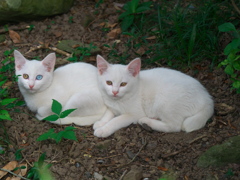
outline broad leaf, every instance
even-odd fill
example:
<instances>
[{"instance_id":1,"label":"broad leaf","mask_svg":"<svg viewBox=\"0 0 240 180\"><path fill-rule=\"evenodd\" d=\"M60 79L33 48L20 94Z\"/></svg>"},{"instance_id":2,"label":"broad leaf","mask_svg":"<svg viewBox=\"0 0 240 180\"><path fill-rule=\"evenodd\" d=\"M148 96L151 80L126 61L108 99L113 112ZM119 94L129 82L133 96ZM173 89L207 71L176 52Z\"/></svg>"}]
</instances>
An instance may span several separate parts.
<instances>
[{"instance_id":1,"label":"broad leaf","mask_svg":"<svg viewBox=\"0 0 240 180\"><path fill-rule=\"evenodd\" d=\"M1 119L4 120L12 120L7 110L0 110L0 121Z\"/></svg>"},{"instance_id":2,"label":"broad leaf","mask_svg":"<svg viewBox=\"0 0 240 180\"><path fill-rule=\"evenodd\" d=\"M224 55L227 55L231 53L231 51L233 51L237 50L240 46L240 39L233 39L232 42L227 45L224 50Z\"/></svg>"},{"instance_id":3,"label":"broad leaf","mask_svg":"<svg viewBox=\"0 0 240 180\"><path fill-rule=\"evenodd\" d=\"M3 99L0 103L0 105L7 105L15 101L17 98L8 98L10 99L6 98L8 99Z\"/></svg>"},{"instance_id":4,"label":"broad leaf","mask_svg":"<svg viewBox=\"0 0 240 180\"><path fill-rule=\"evenodd\" d=\"M235 70L240 71L240 58L237 58L237 60L233 62L233 66Z\"/></svg>"},{"instance_id":5,"label":"broad leaf","mask_svg":"<svg viewBox=\"0 0 240 180\"><path fill-rule=\"evenodd\" d=\"M218 27L219 31L224 32L232 31L236 31L236 30L235 26L231 23L225 23L219 26Z\"/></svg>"},{"instance_id":6,"label":"broad leaf","mask_svg":"<svg viewBox=\"0 0 240 180\"><path fill-rule=\"evenodd\" d=\"M64 138L67 139L73 140L77 141L77 138L75 132L71 130L72 131L65 131L63 135Z\"/></svg>"},{"instance_id":7,"label":"broad leaf","mask_svg":"<svg viewBox=\"0 0 240 180\"><path fill-rule=\"evenodd\" d=\"M52 128L50 129L49 130L49 131L41 135L37 138L37 141L41 141L53 138L54 137L56 133L54 133L54 129ZM40 158L39 159L40 161Z\"/></svg>"},{"instance_id":8,"label":"broad leaf","mask_svg":"<svg viewBox=\"0 0 240 180\"><path fill-rule=\"evenodd\" d=\"M51 115L43 119L43 120L50 121L55 121L59 119L59 116L55 114L53 115Z\"/></svg>"},{"instance_id":9,"label":"broad leaf","mask_svg":"<svg viewBox=\"0 0 240 180\"><path fill-rule=\"evenodd\" d=\"M64 111L60 114L60 118L65 118L66 117L71 113L77 109L68 109Z\"/></svg>"},{"instance_id":10,"label":"broad leaf","mask_svg":"<svg viewBox=\"0 0 240 180\"><path fill-rule=\"evenodd\" d=\"M225 69L224 70L226 74L232 75L234 72L234 70L232 66L231 65L227 65Z\"/></svg>"},{"instance_id":11,"label":"broad leaf","mask_svg":"<svg viewBox=\"0 0 240 180\"><path fill-rule=\"evenodd\" d=\"M52 106L52 112L53 112L58 115L60 115L60 114L62 110L62 105L57 101L53 99Z\"/></svg>"},{"instance_id":12,"label":"broad leaf","mask_svg":"<svg viewBox=\"0 0 240 180\"><path fill-rule=\"evenodd\" d=\"M134 15L130 15L126 17L125 17L122 22L121 25L122 31L126 31L133 23L134 19Z\"/></svg>"}]
</instances>

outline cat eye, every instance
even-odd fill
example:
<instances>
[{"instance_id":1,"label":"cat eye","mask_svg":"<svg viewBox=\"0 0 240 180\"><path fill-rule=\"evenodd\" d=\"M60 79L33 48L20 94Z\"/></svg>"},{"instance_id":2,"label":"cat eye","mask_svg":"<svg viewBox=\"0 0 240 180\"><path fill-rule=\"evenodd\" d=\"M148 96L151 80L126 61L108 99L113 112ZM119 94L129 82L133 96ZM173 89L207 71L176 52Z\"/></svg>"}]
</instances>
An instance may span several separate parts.
<instances>
[{"instance_id":1,"label":"cat eye","mask_svg":"<svg viewBox=\"0 0 240 180\"><path fill-rule=\"evenodd\" d=\"M37 75L36 78L36 80L40 80L44 77L41 75Z\"/></svg>"},{"instance_id":2,"label":"cat eye","mask_svg":"<svg viewBox=\"0 0 240 180\"><path fill-rule=\"evenodd\" d=\"M30 78L29 77L29 75L27 74L23 74L23 78L26 79Z\"/></svg>"},{"instance_id":3,"label":"cat eye","mask_svg":"<svg viewBox=\"0 0 240 180\"><path fill-rule=\"evenodd\" d=\"M127 85L127 83L125 82L123 82L119 85L123 87Z\"/></svg>"},{"instance_id":4,"label":"cat eye","mask_svg":"<svg viewBox=\"0 0 240 180\"><path fill-rule=\"evenodd\" d=\"M112 85L112 81L106 81L107 86L108 85Z\"/></svg>"}]
</instances>

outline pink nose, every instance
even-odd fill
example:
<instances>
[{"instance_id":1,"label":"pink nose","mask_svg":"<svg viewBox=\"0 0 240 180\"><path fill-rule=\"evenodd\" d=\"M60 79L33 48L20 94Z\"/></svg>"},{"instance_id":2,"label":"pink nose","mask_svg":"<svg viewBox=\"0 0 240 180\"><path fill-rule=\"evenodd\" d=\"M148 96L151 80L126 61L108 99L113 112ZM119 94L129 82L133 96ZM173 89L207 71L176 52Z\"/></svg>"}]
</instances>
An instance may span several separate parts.
<instances>
[{"instance_id":1,"label":"pink nose","mask_svg":"<svg viewBox=\"0 0 240 180\"><path fill-rule=\"evenodd\" d=\"M33 89L34 85L29 85L30 89Z\"/></svg>"},{"instance_id":2,"label":"pink nose","mask_svg":"<svg viewBox=\"0 0 240 180\"><path fill-rule=\"evenodd\" d=\"M115 97L118 93L118 91L112 91L112 92L114 95Z\"/></svg>"}]
</instances>

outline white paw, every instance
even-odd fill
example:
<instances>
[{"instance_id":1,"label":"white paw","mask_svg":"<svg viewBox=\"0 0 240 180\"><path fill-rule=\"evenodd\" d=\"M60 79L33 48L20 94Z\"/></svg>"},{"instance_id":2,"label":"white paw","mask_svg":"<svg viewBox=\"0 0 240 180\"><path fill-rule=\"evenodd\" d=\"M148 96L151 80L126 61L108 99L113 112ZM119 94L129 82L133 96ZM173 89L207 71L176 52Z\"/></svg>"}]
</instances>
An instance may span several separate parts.
<instances>
[{"instance_id":1,"label":"white paw","mask_svg":"<svg viewBox=\"0 0 240 180\"><path fill-rule=\"evenodd\" d=\"M138 120L138 122L140 125L144 124L148 124L147 125L150 126L149 124L150 124L149 120L145 118L142 118Z\"/></svg>"},{"instance_id":2,"label":"white paw","mask_svg":"<svg viewBox=\"0 0 240 180\"><path fill-rule=\"evenodd\" d=\"M109 128L101 127L97 129L95 129L94 134L95 136L99 137L103 137L104 138L109 136L115 132L112 132Z\"/></svg>"},{"instance_id":3,"label":"white paw","mask_svg":"<svg viewBox=\"0 0 240 180\"><path fill-rule=\"evenodd\" d=\"M100 121L98 121L94 123L93 128L95 130L105 125L107 123Z\"/></svg>"}]
</instances>

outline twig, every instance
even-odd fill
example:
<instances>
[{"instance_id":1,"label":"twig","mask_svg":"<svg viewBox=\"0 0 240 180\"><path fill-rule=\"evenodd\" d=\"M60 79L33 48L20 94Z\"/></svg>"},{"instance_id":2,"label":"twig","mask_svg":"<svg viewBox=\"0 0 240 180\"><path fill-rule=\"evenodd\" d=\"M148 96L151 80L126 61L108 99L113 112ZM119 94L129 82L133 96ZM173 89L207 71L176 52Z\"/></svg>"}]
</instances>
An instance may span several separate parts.
<instances>
[{"instance_id":1,"label":"twig","mask_svg":"<svg viewBox=\"0 0 240 180\"><path fill-rule=\"evenodd\" d=\"M125 170L119 179L120 180L124 179L123 178L127 172L127 170Z\"/></svg>"},{"instance_id":2,"label":"twig","mask_svg":"<svg viewBox=\"0 0 240 180\"><path fill-rule=\"evenodd\" d=\"M68 53L55 47L49 47L49 46L45 44L41 44L35 47L31 47L30 50L25 53L26 54L27 54L34 51L41 49L49 49L59 54L66 55L64 56L71 57L71 54Z\"/></svg>"},{"instance_id":3,"label":"twig","mask_svg":"<svg viewBox=\"0 0 240 180\"><path fill-rule=\"evenodd\" d=\"M23 30L28 29L31 27L29 26L24 26L22 27L18 28L20 27L16 28L8 28L0 30L0 34L8 33L9 31L9 29L16 31L20 31Z\"/></svg>"},{"instance_id":4,"label":"twig","mask_svg":"<svg viewBox=\"0 0 240 180\"><path fill-rule=\"evenodd\" d=\"M137 154L133 157L131 161L130 161L126 164L118 166L113 169L115 169L126 166L133 162L142 150L146 145L147 144L147 140L145 139L144 138L144 143L139 150Z\"/></svg>"},{"instance_id":5,"label":"twig","mask_svg":"<svg viewBox=\"0 0 240 180\"><path fill-rule=\"evenodd\" d=\"M234 8L239 14L240 16L240 10L235 3L234 0L231 0L231 2Z\"/></svg>"},{"instance_id":6,"label":"twig","mask_svg":"<svg viewBox=\"0 0 240 180\"><path fill-rule=\"evenodd\" d=\"M4 171L9 173L13 175L21 178L25 180L31 180L29 179L24 177L16 174L8 170L0 168L1 171Z\"/></svg>"},{"instance_id":7,"label":"twig","mask_svg":"<svg viewBox=\"0 0 240 180\"><path fill-rule=\"evenodd\" d=\"M203 138L207 136L207 134L205 134L203 135L198 137L189 142L189 144L191 144L198 140Z\"/></svg>"},{"instance_id":8,"label":"twig","mask_svg":"<svg viewBox=\"0 0 240 180\"><path fill-rule=\"evenodd\" d=\"M171 156L174 156L185 150L187 148L185 148L181 149L181 150L170 153L160 156L163 158L167 158Z\"/></svg>"}]
</instances>

